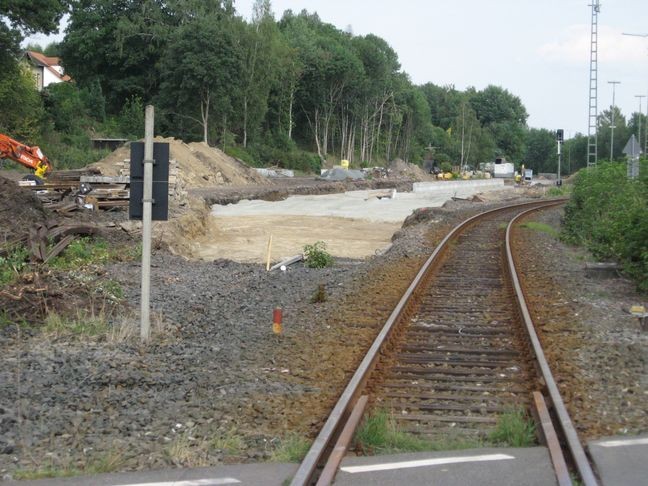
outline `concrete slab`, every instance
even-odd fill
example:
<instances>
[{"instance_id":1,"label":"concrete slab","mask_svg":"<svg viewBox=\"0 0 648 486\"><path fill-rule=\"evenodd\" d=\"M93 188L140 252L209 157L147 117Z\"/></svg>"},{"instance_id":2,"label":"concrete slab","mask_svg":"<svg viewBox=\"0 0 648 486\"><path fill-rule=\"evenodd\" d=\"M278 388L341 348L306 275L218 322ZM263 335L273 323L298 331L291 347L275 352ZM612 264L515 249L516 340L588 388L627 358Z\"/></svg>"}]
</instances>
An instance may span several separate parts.
<instances>
[{"instance_id":1,"label":"concrete slab","mask_svg":"<svg viewBox=\"0 0 648 486\"><path fill-rule=\"evenodd\" d=\"M488 486L524 485L529 486L553 486L557 484L547 449L542 446L532 448L491 448L456 451L432 452L383 456L346 458L343 462L334 484L338 486L358 486L370 484L385 486L397 486L404 485L467 486L471 485Z\"/></svg>"},{"instance_id":2,"label":"concrete slab","mask_svg":"<svg viewBox=\"0 0 648 486\"><path fill-rule=\"evenodd\" d=\"M625 436L606 438L588 442L588 449L596 470L604 486L614 486L618 485L631 486L643 486L648 484L648 435L631 437Z\"/></svg>"},{"instance_id":3,"label":"concrete slab","mask_svg":"<svg viewBox=\"0 0 648 486\"><path fill-rule=\"evenodd\" d=\"M233 485L239 486L254 485L283 486L295 473L299 464L251 464L247 465L239 465L221 466L213 468L177 469L127 473L118 473L68 478L47 479L30 481L13 481L1 482L7 486L210 486Z\"/></svg>"},{"instance_id":4,"label":"concrete slab","mask_svg":"<svg viewBox=\"0 0 648 486\"><path fill-rule=\"evenodd\" d=\"M416 192L397 193L395 197L379 199L375 195L386 191L353 191L342 193L322 195L293 196L281 201L272 202L260 200L243 200L237 203L224 206L216 205L212 207L212 213L216 218L247 216L306 216L335 217L382 222L400 223L416 209L423 207L439 207L454 196L466 198L481 192L493 190L509 190L513 187L500 184L475 184L479 182L492 182L490 181L457 181L444 183L420 183Z\"/></svg>"}]
</instances>

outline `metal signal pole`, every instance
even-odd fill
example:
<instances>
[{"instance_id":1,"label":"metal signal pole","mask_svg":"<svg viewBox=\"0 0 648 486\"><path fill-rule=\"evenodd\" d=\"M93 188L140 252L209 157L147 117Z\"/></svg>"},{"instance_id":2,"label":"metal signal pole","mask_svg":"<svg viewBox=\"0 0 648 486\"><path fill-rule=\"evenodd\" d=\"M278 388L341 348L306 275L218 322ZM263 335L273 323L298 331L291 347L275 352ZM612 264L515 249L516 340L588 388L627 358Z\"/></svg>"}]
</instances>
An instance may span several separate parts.
<instances>
[{"instance_id":1,"label":"metal signal pole","mask_svg":"<svg viewBox=\"0 0 648 486\"><path fill-rule=\"evenodd\" d=\"M610 154L610 160L612 163L613 159L614 135L614 129L616 128L614 124L615 122L615 91L616 85L622 83L619 81L608 81L608 84L612 84L613 90L612 103L611 126L610 125L611 131Z\"/></svg>"},{"instance_id":2,"label":"metal signal pole","mask_svg":"<svg viewBox=\"0 0 648 486\"><path fill-rule=\"evenodd\" d=\"M597 147L598 137L598 111L597 104L598 98L597 94L598 48L598 15L600 12L600 4L599 0L594 0L590 6L592 7L591 16L591 32L590 55L589 105L588 134L587 167L591 167L597 165L598 155Z\"/></svg>"},{"instance_id":3,"label":"metal signal pole","mask_svg":"<svg viewBox=\"0 0 648 486\"><path fill-rule=\"evenodd\" d=\"M635 97L639 99L638 126L638 140L639 146L641 149L641 119L643 115L642 110L642 99L647 97L645 96L647 95L635 95ZM647 126L643 129L647 132L646 134L648 137L648 126ZM646 156L645 149L644 147L644 156Z\"/></svg>"}]
</instances>

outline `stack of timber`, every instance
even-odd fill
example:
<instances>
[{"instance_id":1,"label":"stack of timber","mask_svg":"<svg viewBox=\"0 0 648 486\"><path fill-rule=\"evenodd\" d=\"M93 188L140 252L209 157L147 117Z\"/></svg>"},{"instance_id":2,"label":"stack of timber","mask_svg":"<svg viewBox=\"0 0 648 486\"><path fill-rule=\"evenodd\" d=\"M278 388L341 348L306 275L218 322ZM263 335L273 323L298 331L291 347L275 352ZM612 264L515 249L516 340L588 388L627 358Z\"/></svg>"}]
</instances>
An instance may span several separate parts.
<instances>
[{"instance_id":1,"label":"stack of timber","mask_svg":"<svg viewBox=\"0 0 648 486\"><path fill-rule=\"evenodd\" d=\"M99 170L86 168L78 170L55 171L50 176L45 184L31 187L46 208L65 214L80 208L96 210L103 209L123 208L129 206L129 193L130 177L126 176L110 177L102 176Z\"/></svg>"},{"instance_id":2,"label":"stack of timber","mask_svg":"<svg viewBox=\"0 0 648 486\"><path fill-rule=\"evenodd\" d=\"M169 167L168 194L170 199L174 201L177 205L182 206L186 204L188 196L188 192L182 179L178 177L179 173L179 167L176 159L169 159ZM123 161L115 163L114 165L120 177L127 177L130 181L130 159L124 159Z\"/></svg>"},{"instance_id":3,"label":"stack of timber","mask_svg":"<svg viewBox=\"0 0 648 486\"><path fill-rule=\"evenodd\" d=\"M51 174L45 184L30 186L46 208L65 214L79 209L100 210L111 210L127 208L129 204L130 194L130 159L115 163L114 167L118 175L110 176L103 175L98 168L88 168L77 170L56 171ZM182 178L178 177L179 169L177 159L170 159L169 164L169 198L178 206L184 206L188 201L188 193Z\"/></svg>"}]
</instances>

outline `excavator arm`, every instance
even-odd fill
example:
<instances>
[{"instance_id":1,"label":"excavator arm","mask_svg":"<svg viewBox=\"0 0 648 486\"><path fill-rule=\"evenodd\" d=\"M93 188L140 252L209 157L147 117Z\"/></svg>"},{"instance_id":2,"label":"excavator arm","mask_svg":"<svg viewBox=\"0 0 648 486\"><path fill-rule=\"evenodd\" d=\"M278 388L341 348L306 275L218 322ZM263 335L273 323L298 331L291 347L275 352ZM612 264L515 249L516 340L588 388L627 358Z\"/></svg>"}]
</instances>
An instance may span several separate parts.
<instances>
[{"instance_id":1,"label":"excavator arm","mask_svg":"<svg viewBox=\"0 0 648 486\"><path fill-rule=\"evenodd\" d=\"M35 171L34 175L40 179L45 179L47 175L51 172L52 166L47 157L42 152L39 147L35 146L30 147L19 142L3 134L0 134L0 159L6 158L16 162Z\"/></svg>"}]
</instances>

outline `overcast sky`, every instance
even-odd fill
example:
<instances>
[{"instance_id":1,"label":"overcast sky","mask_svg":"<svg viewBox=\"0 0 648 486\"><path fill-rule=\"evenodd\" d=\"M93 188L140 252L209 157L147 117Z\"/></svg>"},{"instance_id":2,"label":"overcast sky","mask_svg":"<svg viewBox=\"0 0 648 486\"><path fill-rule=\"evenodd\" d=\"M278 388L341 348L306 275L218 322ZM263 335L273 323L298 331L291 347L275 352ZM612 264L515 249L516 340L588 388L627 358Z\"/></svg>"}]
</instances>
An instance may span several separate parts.
<instances>
[{"instance_id":1,"label":"overcast sky","mask_svg":"<svg viewBox=\"0 0 648 486\"><path fill-rule=\"evenodd\" d=\"M529 113L529 126L587 133L591 7L588 0L359 0L272 0L275 17L280 18L285 9L316 11L322 20L345 30L350 26L355 35L375 34L385 39L398 53L402 67L417 84L432 82L438 85L452 85L462 90L469 86L481 89L490 84L500 85L521 98ZM622 82L616 89L616 103L626 115L640 107L636 94L648 95L648 38L622 36L623 32L648 34L648 0L611 0L603 2L599 20L599 111L612 104L612 88L606 81L617 80ZM235 0L236 8L244 17L249 18L253 0ZM646 98L641 111L646 112Z\"/></svg>"},{"instance_id":2,"label":"overcast sky","mask_svg":"<svg viewBox=\"0 0 648 486\"><path fill-rule=\"evenodd\" d=\"M317 12L322 20L344 30L350 28L355 35L375 34L385 39L397 52L402 66L416 84L432 82L438 85L452 85L462 90L469 86L481 89L490 84L502 86L521 98L530 116L528 122L530 126L553 129L564 128L570 137L575 132L587 133L591 7L588 0L323 0L272 0L275 17L280 18L285 10ZM621 33L648 34L648 0L609 0L602 3L599 19L599 111L612 105L612 87L607 81L622 81L616 88L616 103L626 116L639 109L638 94L648 95L648 38L625 36ZM253 0L235 0L236 9L246 18L250 17ZM646 113L647 99L643 99L642 111ZM41 37L32 39L43 42Z\"/></svg>"}]
</instances>

